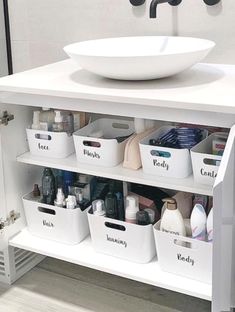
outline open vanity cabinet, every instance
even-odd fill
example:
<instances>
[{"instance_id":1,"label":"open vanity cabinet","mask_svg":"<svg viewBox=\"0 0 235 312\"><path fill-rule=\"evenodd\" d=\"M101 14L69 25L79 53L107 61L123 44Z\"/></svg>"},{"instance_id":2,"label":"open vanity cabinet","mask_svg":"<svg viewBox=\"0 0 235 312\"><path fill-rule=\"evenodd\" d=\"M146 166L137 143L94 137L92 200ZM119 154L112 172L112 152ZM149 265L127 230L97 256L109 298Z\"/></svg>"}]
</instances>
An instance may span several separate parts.
<instances>
[{"instance_id":1,"label":"open vanity cabinet","mask_svg":"<svg viewBox=\"0 0 235 312\"><path fill-rule=\"evenodd\" d=\"M166 79L142 82L125 82L109 80L95 76L77 68L70 59L0 79L0 106L1 114L7 110L9 119L14 118L5 126L6 117L1 119L0 136L0 213L1 221L0 248L0 277L2 281L12 282L42 260L45 255L167 289L212 301L212 312L229 311L235 307L235 180L235 66L231 65L200 64L182 74ZM136 183L146 184L168 189L207 195L213 195L214 207L213 275L211 285L162 271L158 265L156 258L147 264L138 264L93 252L89 236L79 245L69 246L32 236L27 230L21 200L22 195L30 191L33 183L39 179L41 171L40 166L60 169ZM172 122L180 122L230 128L229 137L216 180L213 187L197 184L191 175L185 179L163 178L144 174L142 170L133 171L123 168L121 164L113 168L105 168L77 163L75 155L59 160L33 156L28 151L25 129L32 121L32 110L42 106L51 108L82 111L92 113L131 117L137 117Z\"/></svg>"}]
</instances>

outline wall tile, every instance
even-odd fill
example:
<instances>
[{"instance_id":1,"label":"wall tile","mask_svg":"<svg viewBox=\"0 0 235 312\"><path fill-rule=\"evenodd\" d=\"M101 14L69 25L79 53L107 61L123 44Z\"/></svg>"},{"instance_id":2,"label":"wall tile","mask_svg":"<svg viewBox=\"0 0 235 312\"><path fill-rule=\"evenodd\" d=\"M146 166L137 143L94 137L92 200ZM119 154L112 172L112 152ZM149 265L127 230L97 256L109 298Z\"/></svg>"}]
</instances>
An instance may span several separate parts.
<instances>
[{"instance_id":1,"label":"wall tile","mask_svg":"<svg viewBox=\"0 0 235 312\"><path fill-rule=\"evenodd\" d=\"M38 1L34 0L9 0L13 46L18 49L13 54L20 53L19 49L20 45L14 42L18 40L28 42L29 55L29 59L22 62L19 57L14 57L14 62L20 61L20 63L14 64L17 70L23 70L27 68L45 64L56 61L65 57L62 49L65 45L73 42L97 38L117 36L146 35L173 35L192 36L211 39L215 41L217 45L213 52L209 55L206 61L210 62L225 63L235 63L235 21L234 17L235 5L235 0L222 0L222 10L220 10L221 5L208 9L202 0L183 0L179 7L173 8L167 4L161 4L158 8L158 18L153 20L148 18L150 0L147 0L145 5L138 8L134 8L130 5L129 0L92 0L92 2L87 0L42 0Z\"/></svg>"}]
</instances>

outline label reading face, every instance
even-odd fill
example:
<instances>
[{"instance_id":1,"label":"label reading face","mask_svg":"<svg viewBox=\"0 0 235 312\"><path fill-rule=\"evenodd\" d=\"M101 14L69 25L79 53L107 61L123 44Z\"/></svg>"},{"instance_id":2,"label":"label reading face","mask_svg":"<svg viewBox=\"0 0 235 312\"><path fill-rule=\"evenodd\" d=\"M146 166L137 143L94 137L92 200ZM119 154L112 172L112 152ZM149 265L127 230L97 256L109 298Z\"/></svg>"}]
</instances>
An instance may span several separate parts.
<instances>
[{"instance_id":1,"label":"label reading face","mask_svg":"<svg viewBox=\"0 0 235 312\"><path fill-rule=\"evenodd\" d=\"M49 150L49 146L41 144L42 143L38 143L38 149L41 150L47 150L48 151Z\"/></svg>"},{"instance_id":2,"label":"label reading face","mask_svg":"<svg viewBox=\"0 0 235 312\"><path fill-rule=\"evenodd\" d=\"M44 224L42 225L48 227L53 228L54 226L54 224L52 222L45 220L44 219L42 223Z\"/></svg>"}]
</instances>

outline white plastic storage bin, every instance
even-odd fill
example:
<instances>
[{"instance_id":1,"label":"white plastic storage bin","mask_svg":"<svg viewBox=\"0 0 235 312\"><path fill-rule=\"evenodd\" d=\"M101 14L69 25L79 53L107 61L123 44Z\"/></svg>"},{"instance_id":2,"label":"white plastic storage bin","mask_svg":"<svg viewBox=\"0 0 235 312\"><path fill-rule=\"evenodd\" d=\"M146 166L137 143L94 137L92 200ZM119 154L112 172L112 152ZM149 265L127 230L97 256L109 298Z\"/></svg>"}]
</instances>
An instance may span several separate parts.
<instances>
[{"instance_id":1,"label":"white plastic storage bin","mask_svg":"<svg viewBox=\"0 0 235 312\"><path fill-rule=\"evenodd\" d=\"M199 183L209 185L213 185L215 181L218 171L222 156L212 154L212 142L217 136L227 139L229 134L225 133L221 133L217 132L212 134L191 149L191 155L193 168L194 180Z\"/></svg>"},{"instance_id":2,"label":"white plastic storage bin","mask_svg":"<svg viewBox=\"0 0 235 312\"><path fill-rule=\"evenodd\" d=\"M198 240L191 238L181 236L160 231L160 220L154 226L154 234L156 245L157 252L158 262L162 270L179 275L183 276L206 283L211 284L212 280L212 243Z\"/></svg>"},{"instance_id":3,"label":"white plastic storage bin","mask_svg":"<svg viewBox=\"0 0 235 312\"><path fill-rule=\"evenodd\" d=\"M39 130L30 129L26 129L28 142L30 151L30 153L34 155L47 157L58 158L65 158L71 154L75 152L73 137L68 135L66 132L55 132Z\"/></svg>"},{"instance_id":4,"label":"white plastic storage bin","mask_svg":"<svg viewBox=\"0 0 235 312\"><path fill-rule=\"evenodd\" d=\"M24 208L28 229L33 235L67 244L73 245L77 244L83 240L89 233L89 229L87 217L87 210L81 212L80 208L72 209L67 209L41 203L32 199L32 193L31 193L24 196L23 199Z\"/></svg>"},{"instance_id":5,"label":"white plastic storage bin","mask_svg":"<svg viewBox=\"0 0 235 312\"><path fill-rule=\"evenodd\" d=\"M176 127L164 126L159 129L143 139L140 143L140 149L143 171L148 174L156 175L160 176L178 178L184 178L188 176L192 173L192 169L190 153L189 149L177 149L157 146L153 146L149 145L149 139L155 139L167 132L171 129ZM157 156L161 154L166 156Z\"/></svg>"},{"instance_id":6,"label":"white plastic storage bin","mask_svg":"<svg viewBox=\"0 0 235 312\"><path fill-rule=\"evenodd\" d=\"M119 120L103 118L95 121L74 133L74 140L77 159L79 162L102 166L107 167L112 167L117 165L123 161L124 155L124 150L128 139L127 139L120 143L114 138L119 137L123 137L131 135L134 131L134 123L131 121ZM102 138L95 138L89 135L93 133L100 131L106 139Z\"/></svg>"},{"instance_id":7,"label":"white plastic storage bin","mask_svg":"<svg viewBox=\"0 0 235 312\"><path fill-rule=\"evenodd\" d=\"M148 263L156 254L156 250L154 240L152 225L143 226L134 224L127 223L123 221L116 220L101 216L93 215L90 209L88 213L88 218L92 242L93 247L97 253L98 252L110 255L116 257L139 263Z\"/></svg>"}]
</instances>

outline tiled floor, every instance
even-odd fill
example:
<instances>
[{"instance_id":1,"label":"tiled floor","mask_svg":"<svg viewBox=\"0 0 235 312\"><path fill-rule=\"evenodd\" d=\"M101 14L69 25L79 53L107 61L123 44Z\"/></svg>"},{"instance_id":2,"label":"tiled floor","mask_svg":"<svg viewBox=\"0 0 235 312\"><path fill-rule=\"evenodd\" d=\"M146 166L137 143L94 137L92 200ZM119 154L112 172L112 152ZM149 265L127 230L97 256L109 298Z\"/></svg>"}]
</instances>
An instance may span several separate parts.
<instances>
[{"instance_id":1,"label":"tiled floor","mask_svg":"<svg viewBox=\"0 0 235 312\"><path fill-rule=\"evenodd\" d=\"M206 301L200 300L147 285L78 266L53 259L47 258L37 267L17 281L13 286L7 286L0 283L0 311L9 312L87 312L171 312L210 312L210 303Z\"/></svg>"}]
</instances>

